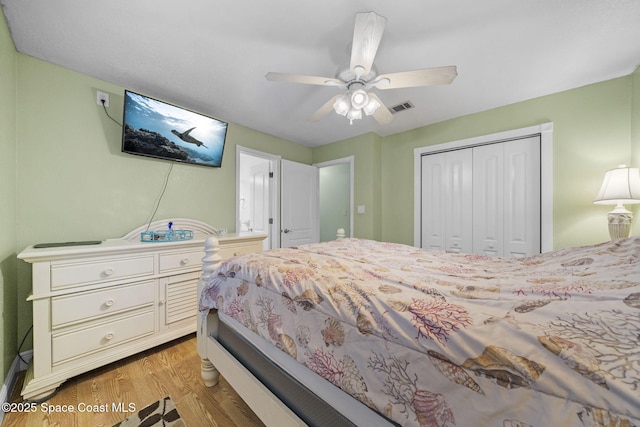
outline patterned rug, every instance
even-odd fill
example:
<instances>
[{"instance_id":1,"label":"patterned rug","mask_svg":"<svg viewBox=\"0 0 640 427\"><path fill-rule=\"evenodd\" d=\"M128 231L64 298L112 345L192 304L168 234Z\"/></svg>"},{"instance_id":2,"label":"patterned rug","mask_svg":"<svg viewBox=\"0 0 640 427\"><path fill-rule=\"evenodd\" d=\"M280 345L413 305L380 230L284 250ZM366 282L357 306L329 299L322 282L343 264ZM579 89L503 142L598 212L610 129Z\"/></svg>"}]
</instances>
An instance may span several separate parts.
<instances>
[{"instance_id":1,"label":"patterned rug","mask_svg":"<svg viewBox=\"0 0 640 427\"><path fill-rule=\"evenodd\" d=\"M177 410L174 403L170 397L165 398L147 406L139 411L139 412L128 417L122 421L112 427L153 427L157 426L178 427L186 427Z\"/></svg>"}]
</instances>

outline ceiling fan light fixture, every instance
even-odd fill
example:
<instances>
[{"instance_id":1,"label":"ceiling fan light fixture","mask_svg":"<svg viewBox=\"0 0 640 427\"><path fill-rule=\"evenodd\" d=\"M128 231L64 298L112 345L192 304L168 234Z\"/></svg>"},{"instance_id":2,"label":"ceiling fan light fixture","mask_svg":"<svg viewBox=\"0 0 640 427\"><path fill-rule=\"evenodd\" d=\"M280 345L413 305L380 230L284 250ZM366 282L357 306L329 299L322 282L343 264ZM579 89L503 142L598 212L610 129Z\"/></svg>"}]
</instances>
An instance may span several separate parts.
<instances>
[{"instance_id":1,"label":"ceiling fan light fixture","mask_svg":"<svg viewBox=\"0 0 640 427\"><path fill-rule=\"evenodd\" d=\"M350 101L349 97L345 94L336 100L336 101L333 105L333 107L336 113L340 115L345 116L347 115L351 107Z\"/></svg>"},{"instance_id":2,"label":"ceiling fan light fixture","mask_svg":"<svg viewBox=\"0 0 640 427\"><path fill-rule=\"evenodd\" d=\"M375 98L371 97L369 97L369 101L368 102L363 108L363 110L367 116L374 114L375 112L381 105Z\"/></svg>"},{"instance_id":3,"label":"ceiling fan light fixture","mask_svg":"<svg viewBox=\"0 0 640 427\"><path fill-rule=\"evenodd\" d=\"M368 104L370 98L366 92L362 89L356 89L351 95L351 103L354 108L359 109L363 108L364 107Z\"/></svg>"},{"instance_id":4,"label":"ceiling fan light fixture","mask_svg":"<svg viewBox=\"0 0 640 427\"><path fill-rule=\"evenodd\" d=\"M350 124L352 124L353 120L357 120L362 119L362 110L360 109L355 108L351 108L347 114L347 118L350 120Z\"/></svg>"}]
</instances>

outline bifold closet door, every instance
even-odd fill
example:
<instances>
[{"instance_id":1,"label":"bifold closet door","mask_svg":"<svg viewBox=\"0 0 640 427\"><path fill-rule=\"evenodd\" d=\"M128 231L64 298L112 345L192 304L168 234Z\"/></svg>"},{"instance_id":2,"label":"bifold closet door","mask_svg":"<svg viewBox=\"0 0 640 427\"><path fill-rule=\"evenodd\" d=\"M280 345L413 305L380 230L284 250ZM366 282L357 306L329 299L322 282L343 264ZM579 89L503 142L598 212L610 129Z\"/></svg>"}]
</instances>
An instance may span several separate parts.
<instances>
[{"instance_id":1,"label":"bifold closet door","mask_svg":"<svg viewBox=\"0 0 640 427\"><path fill-rule=\"evenodd\" d=\"M422 156L421 161L421 247L427 249L444 250L446 239L445 220L445 192L444 185L445 153Z\"/></svg>"},{"instance_id":2,"label":"bifold closet door","mask_svg":"<svg viewBox=\"0 0 640 427\"><path fill-rule=\"evenodd\" d=\"M520 257L540 253L540 136L465 148L421 156L421 247L429 249L444 249L450 252L460 252L515 257Z\"/></svg>"},{"instance_id":3,"label":"bifold closet door","mask_svg":"<svg viewBox=\"0 0 640 427\"><path fill-rule=\"evenodd\" d=\"M421 208L422 234L422 247L430 249L443 249L453 252L472 252L472 241L472 150L468 149L435 154L422 157L422 204Z\"/></svg>"},{"instance_id":4,"label":"bifold closet door","mask_svg":"<svg viewBox=\"0 0 640 427\"><path fill-rule=\"evenodd\" d=\"M504 144L505 191L504 196L504 256L515 257L521 257L541 253L541 212L540 137L537 135L529 138L510 141Z\"/></svg>"},{"instance_id":5,"label":"bifold closet door","mask_svg":"<svg viewBox=\"0 0 640 427\"><path fill-rule=\"evenodd\" d=\"M474 187L473 202L473 253L502 256L504 251L503 238L504 210L504 144L492 144L473 148L474 161L473 170L473 183Z\"/></svg>"},{"instance_id":6,"label":"bifold closet door","mask_svg":"<svg viewBox=\"0 0 640 427\"><path fill-rule=\"evenodd\" d=\"M473 253L514 257L522 257L540 252L540 136L534 137L475 147L473 153Z\"/></svg>"}]
</instances>

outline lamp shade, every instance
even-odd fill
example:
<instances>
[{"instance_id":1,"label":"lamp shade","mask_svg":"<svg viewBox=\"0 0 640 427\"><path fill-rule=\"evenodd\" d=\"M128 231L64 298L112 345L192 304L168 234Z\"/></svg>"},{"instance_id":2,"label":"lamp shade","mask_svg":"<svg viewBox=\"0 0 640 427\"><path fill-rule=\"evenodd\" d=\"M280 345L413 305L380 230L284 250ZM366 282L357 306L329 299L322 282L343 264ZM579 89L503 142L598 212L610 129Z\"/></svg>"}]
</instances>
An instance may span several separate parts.
<instances>
[{"instance_id":1,"label":"lamp shade","mask_svg":"<svg viewBox=\"0 0 640 427\"><path fill-rule=\"evenodd\" d=\"M374 114L376 110L380 107L380 103L374 98L369 96L369 100L367 104L363 107L363 111L364 111L366 115L370 115Z\"/></svg>"},{"instance_id":2,"label":"lamp shade","mask_svg":"<svg viewBox=\"0 0 640 427\"><path fill-rule=\"evenodd\" d=\"M369 97L367 93L362 89L358 89L353 92L351 98L351 103L354 109L360 109L367 105L369 101Z\"/></svg>"},{"instance_id":3,"label":"lamp shade","mask_svg":"<svg viewBox=\"0 0 640 427\"><path fill-rule=\"evenodd\" d=\"M337 99L333 106L334 109L336 113L341 115L346 116L350 109L351 108L350 101L349 97L345 94L342 95L342 96Z\"/></svg>"},{"instance_id":4,"label":"lamp shade","mask_svg":"<svg viewBox=\"0 0 640 427\"><path fill-rule=\"evenodd\" d=\"M596 198L593 203L596 204L613 205L628 204L636 204L640 203L640 172L638 168L631 168L621 164L618 168L610 170L605 173L604 179L600 190Z\"/></svg>"}]
</instances>

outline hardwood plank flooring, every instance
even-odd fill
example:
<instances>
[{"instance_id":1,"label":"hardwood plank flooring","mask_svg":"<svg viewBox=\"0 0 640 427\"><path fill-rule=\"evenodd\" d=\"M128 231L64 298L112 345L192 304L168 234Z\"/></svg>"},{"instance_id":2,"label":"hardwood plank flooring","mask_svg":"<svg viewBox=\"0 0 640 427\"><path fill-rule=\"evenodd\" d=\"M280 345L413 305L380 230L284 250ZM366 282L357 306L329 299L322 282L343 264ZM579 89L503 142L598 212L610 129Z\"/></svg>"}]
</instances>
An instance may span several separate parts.
<instances>
[{"instance_id":1,"label":"hardwood plank flooring","mask_svg":"<svg viewBox=\"0 0 640 427\"><path fill-rule=\"evenodd\" d=\"M197 353L195 334L185 337L67 380L54 395L44 403L48 405L73 405L74 412L65 411L48 413L44 409L51 407L39 404L36 411L31 413L6 413L1 427L44 426L48 427L93 426L109 427L130 415L129 405L137 411L166 396L171 396L186 425L190 427L260 427L264 425L221 376L218 385L210 388L205 387L200 377L200 359ZM21 402L22 375L11 397L10 402ZM77 410L84 406L88 407L101 404L92 412Z\"/></svg>"}]
</instances>

